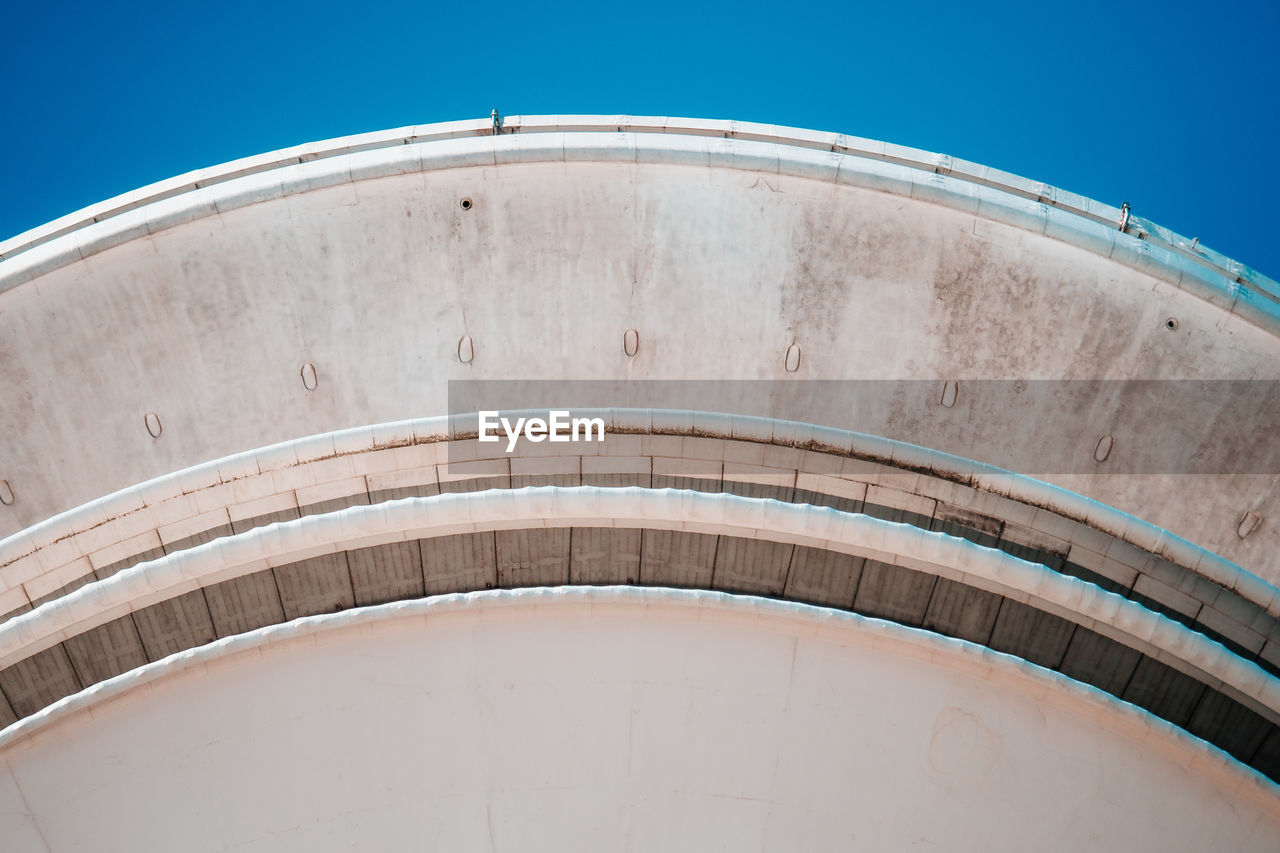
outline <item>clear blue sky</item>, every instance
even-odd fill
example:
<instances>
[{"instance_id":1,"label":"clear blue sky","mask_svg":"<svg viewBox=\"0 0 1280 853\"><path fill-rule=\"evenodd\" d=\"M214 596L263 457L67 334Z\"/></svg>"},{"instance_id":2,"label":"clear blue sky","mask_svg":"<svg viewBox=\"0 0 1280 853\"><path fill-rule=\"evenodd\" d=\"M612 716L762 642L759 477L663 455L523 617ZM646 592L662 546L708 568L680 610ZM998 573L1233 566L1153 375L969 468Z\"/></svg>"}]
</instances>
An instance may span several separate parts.
<instances>
[{"instance_id":1,"label":"clear blue sky","mask_svg":"<svg viewBox=\"0 0 1280 853\"><path fill-rule=\"evenodd\" d=\"M630 113L743 119L849 133L952 154L1116 204L1128 200L1137 213L1280 278L1276 209L1280 202L1280 0L1209 4L1092 2L900 3L652 3L218 2L197 10L184 3L10 3L0 41L0 239L81 207L173 174L296 143L408 124L484 116L496 105L503 113Z\"/></svg>"}]
</instances>

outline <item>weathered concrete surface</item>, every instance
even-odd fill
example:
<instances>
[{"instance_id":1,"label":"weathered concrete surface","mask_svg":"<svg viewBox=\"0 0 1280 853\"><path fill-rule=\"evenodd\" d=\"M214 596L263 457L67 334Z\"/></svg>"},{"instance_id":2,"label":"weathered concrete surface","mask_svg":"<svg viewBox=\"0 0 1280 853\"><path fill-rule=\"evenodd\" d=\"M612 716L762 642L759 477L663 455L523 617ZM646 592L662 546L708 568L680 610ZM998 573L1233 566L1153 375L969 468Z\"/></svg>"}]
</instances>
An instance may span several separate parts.
<instances>
[{"instance_id":1,"label":"weathered concrete surface","mask_svg":"<svg viewBox=\"0 0 1280 853\"><path fill-rule=\"evenodd\" d=\"M414 838L441 849L654 850L729 848L780 850L904 849L933 844L963 851L1034 849L1274 850L1280 843L1280 810L1270 787L1147 715L1045 672L920 632L803 607L673 591L571 591L429 600L310 620L191 652L64 714L41 731L0 751L0 833L7 851L393 849Z\"/></svg>"},{"instance_id":2,"label":"weathered concrete surface","mask_svg":"<svg viewBox=\"0 0 1280 853\"><path fill-rule=\"evenodd\" d=\"M1280 346L1272 333L1230 311L1232 296L1210 301L1170 283L1153 254L1149 274L1085 248L992 219L991 209L939 190L926 200L837 180L768 170L770 144L711 140L724 152L715 165L674 165L680 136L615 134L625 155L573 151L574 134L564 134L562 161L459 167L524 151L519 136L452 141L459 154L448 167L421 171L426 154L406 174L357 180L281 196L277 173L249 177L235 204L210 201L207 215L130 240L0 292L0 472L17 499L0 510L0 532L9 533L83 501L201 460L329 429L442 412L449 378L1273 378L1280 375ZM1220 477L1113 476L1064 480L1066 485L1161 525L1260 573L1280 544L1276 514L1280 476L1239 474ZM1009 423L999 411L975 411L958 428L1008 432L1010 442L1034 440L1035 424ZM1236 529L1248 510L1264 518L1260 527L1243 540ZM620 340L629 327L640 331L639 353L628 358ZM793 342L803 349L798 371L786 373L783 356ZM1115 453L1142 454L1141 437L1121 437ZM460 363L457 341L466 334L474 341L474 360ZM299 372L307 362L316 368L317 390L307 391ZM146 413L155 411L164 429L157 440L143 426ZM0 278L25 256L0 261Z\"/></svg>"}]
</instances>

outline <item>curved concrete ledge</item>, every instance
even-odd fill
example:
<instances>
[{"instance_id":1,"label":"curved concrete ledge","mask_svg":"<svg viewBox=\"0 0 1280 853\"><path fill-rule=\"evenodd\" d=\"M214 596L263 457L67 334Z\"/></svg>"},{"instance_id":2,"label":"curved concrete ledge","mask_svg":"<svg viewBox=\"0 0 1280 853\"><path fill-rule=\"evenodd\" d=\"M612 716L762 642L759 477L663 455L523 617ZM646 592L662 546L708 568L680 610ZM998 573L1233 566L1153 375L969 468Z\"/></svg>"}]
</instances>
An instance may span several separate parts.
<instances>
[{"instance_id":1,"label":"curved concrete ledge","mask_svg":"<svg viewBox=\"0 0 1280 853\"><path fill-rule=\"evenodd\" d=\"M347 480L360 473L350 460L366 454L381 459L370 468L379 472L446 463L446 442L476 436L475 415L417 419L321 434L227 457L163 476L104 497L48 519L0 541L0 595L43 573L59 573L57 587L74 579L64 574L72 563L84 565L77 577L92 573L88 556L164 526L177 524L220 507L300 487ZM989 465L894 440L789 421L703 412L609 409L582 413L605 418L610 433L711 437L789 447L867 461L953 483L1023 504L1025 514L1061 516L1167 561L1236 594L1273 617L1280 618L1280 589L1236 564L1148 522L1066 489ZM457 457L475 453L474 440L467 449L454 445ZM415 449L436 449L434 456L411 456ZM1 614L26 602L25 598L0 607ZM135 554L153 546L140 545Z\"/></svg>"},{"instance_id":2,"label":"curved concrete ledge","mask_svg":"<svg viewBox=\"0 0 1280 853\"><path fill-rule=\"evenodd\" d=\"M723 534L802 545L869 558L944 577L1001 594L1079 624L1203 676L1200 680L1226 688L1275 719L1280 718L1280 680L1198 633L1122 597L1036 564L951 536L827 508L721 494L633 488L543 487L411 498L278 523L214 541L124 570L0 625L0 669L76 635L134 611L214 583L336 551L408 540L492 530L574 526L664 529Z\"/></svg>"},{"instance_id":3,"label":"curved concrete ledge","mask_svg":"<svg viewBox=\"0 0 1280 853\"><path fill-rule=\"evenodd\" d=\"M1280 819L1280 786L1223 752L1163 720L1099 690L1011 656L975 644L860 615L768 599L704 591L629 587L563 587L474 592L386 604L303 618L242 634L178 653L77 692L0 731L0 751L9 751L46 729L92 711L99 706L183 672L248 651L326 632L396 620L447 618L451 614L496 608L640 606L689 609L704 618L764 619L771 630L841 638L842 642L869 643L881 650L961 668L976 678L1019 681L1041 701L1073 703L1092 724L1122 731L1131 742L1169 754L1186 772L1220 786L1238 803L1246 803Z\"/></svg>"},{"instance_id":4,"label":"curved concrete ledge","mask_svg":"<svg viewBox=\"0 0 1280 853\"><path fill-rule=\"evenodd\" d=\"M503 135L493 136L487 122L459 122L403 128L299 146L176 177L102 203L0 243L0 292L124 242L207 216L289 194L388 175L431 170L530 162L614 161L663 163L769 172L881 190L931 201L1073 244L1169 282L1275 333L1280 327L1280 284L1156 225L1131 217L1123 233L1121 211L1061 190L945 156L852 137L762 125L704 120L610 116L606 117L511 117Z\"/></svg>"}]
</instances>

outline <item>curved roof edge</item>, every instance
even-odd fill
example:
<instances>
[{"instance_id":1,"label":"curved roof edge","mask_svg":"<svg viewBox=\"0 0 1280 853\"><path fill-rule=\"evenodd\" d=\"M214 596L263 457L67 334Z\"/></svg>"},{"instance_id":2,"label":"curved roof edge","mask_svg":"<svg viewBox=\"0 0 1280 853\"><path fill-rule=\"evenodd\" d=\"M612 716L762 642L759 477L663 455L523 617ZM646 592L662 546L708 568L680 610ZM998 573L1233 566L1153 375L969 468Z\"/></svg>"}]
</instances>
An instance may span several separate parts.
<instances>
[{"instance_id":1,"label":"curved roof edge","mask_svg":"<svg viewBox=\"0 0 1280 853\"><path fill-rule=\"evenodd\" d=\"M651 149L659 160L777 171L888 190L959 208L1068 242L1164 279L1272 331L1280 330L1280 284L1244 265L1130 213L1051 186L949 156L840 134L734 121L620 116L508 116L498 136L489 119L410 126L300 145L186 173L95 204L0 243L0 291L120 243L211 213L321 186L404 171L544 159L630 159ZM300 180L230 191L229 182L314 161L330 161L366 152L383 152L364 168L301 176ZM624 134L627 141L556 146L541 154L519 140L532 134ZM415 151L423 143L469 140L480 160L453 156L430 162ZM156 211L153 205L208 190L205 197ZM776 156L734 148L755 143L783 148ZM656 142L661 137L690 140L683 146ZM407 145L416 149L411 157L399 156ZM725 140L721 146L711 146L709 139ZM690 162L689 152L704 158Z\"/></svg>"},{"instance_id":2,"label":"curved roof edge","mask_svg":"<svg viewBox=\"0 0 1280 853\"><path fill-rule=\"evenodd\" d=\"M1134 722L1160 742L1187 751L1194 766L1233 782L1234 791L1270 805L1280 787L1256 770L1234 759L1227 753L1156 716L1100 690L1005 653L919 629L856 614L798 603L727 593L695 590L607 586L538 588L457 593L372 606L302 618L217 640L210 644L179 652L79 691L0 731L0 750L6 749L53 725L121 695L189 669L274 643L324 632L402 618L428 618L470 608L563 605L661 605L798 621L815 630L844 630L866 632L876 641L902 644L919 649L931 657L943 657L1030 679L1043 689L1057 691L1094 707L1099 713Z\"/></svg>"}]
</instances>

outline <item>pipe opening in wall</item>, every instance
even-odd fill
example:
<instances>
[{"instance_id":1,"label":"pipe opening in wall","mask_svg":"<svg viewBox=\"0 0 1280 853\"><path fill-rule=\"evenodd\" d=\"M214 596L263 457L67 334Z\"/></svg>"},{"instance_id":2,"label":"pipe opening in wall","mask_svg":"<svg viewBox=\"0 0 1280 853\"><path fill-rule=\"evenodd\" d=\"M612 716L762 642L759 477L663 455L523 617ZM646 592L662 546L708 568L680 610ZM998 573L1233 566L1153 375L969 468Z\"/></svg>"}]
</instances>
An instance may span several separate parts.
<instances>
[{"instance_id":1,"label":"pipe opening in wall","mask_svg":"<svg viewBox=\"0 0 1280 853\"><path fill-rule=\"evenodd\" d=\"M1179 327L1179 322L1177 318L1173 317L1168 317L1165 322L1165 327L1172 331L1176 331Z\"/></svg>"},{"instance_id":2,"label":"pipe opening in wall","mask_svg":"<svg viewBox=\"0 0 1280 853\"><path fill-rule=\"evenodd\" d=\"M473 205L472 199L468 197L463 197L459 202L460 207L464 210L470 210Z\"/></svg>"}]
</instances>

